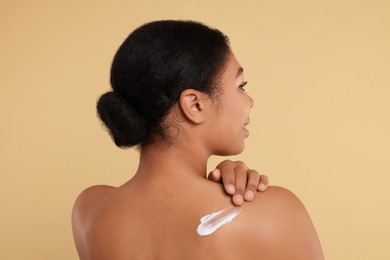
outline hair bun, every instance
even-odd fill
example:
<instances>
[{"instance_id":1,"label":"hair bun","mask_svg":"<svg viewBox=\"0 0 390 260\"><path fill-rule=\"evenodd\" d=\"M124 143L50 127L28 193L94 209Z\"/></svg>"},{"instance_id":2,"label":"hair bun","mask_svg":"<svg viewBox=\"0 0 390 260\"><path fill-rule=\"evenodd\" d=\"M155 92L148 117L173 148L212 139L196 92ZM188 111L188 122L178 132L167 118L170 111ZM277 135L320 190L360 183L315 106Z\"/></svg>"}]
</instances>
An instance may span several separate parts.
<instances>
[{"instance_id":1,"label":"hair bun","mask_svg":"<svg viewBox=\"0 0 390 260\"><path fill-rule=\"evenodd\" d=\"M97 103L97 112L99 117L108 129L116 145L123 148L140 144L145 136L146 128L146 124L145 119L138 114L127 100L113 91L109 91L101 96Z\"/></svg>"}]
</instances>

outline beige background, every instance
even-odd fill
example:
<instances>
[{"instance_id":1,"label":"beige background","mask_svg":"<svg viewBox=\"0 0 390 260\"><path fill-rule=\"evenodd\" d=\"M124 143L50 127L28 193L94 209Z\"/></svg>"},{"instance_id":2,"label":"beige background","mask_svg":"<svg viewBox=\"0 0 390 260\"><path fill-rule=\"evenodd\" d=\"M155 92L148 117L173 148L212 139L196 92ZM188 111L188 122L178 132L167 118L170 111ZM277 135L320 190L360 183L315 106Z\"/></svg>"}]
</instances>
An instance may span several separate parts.
<instances>
[{"instance_id":1,"label":"beige background","mask_svg":"<svg viewBox=\"0 0 390 260\"><path fill-rule=\"evenodd\" d=\"M255 99L246 151L235 158L245 161L249 166L267 174L273 184L289 188L299 196L307 207L317 228L327 259L390 259L390 162L390 103L390 2L374 0L358 1L339 0L321 1L304 0L214 1L203 0L191 1L175 0L155 1L0 1L0 145L0 259L77 259L71 234L70 213L77 194L85 187L96 184L120 185L131 176L137 165L137 153L133 150L120 150L115 147L95 116L95 103L98 96L109 88L108 80L111 60L117 48L130 31L144 22L157 19L190 19L199 20L220 29L230 36L232 45L238 59L245 69L245 75L249 82L248 90ZM210 169L221 159L216 157L210 164Z\"/></svg>"}]
</instances>

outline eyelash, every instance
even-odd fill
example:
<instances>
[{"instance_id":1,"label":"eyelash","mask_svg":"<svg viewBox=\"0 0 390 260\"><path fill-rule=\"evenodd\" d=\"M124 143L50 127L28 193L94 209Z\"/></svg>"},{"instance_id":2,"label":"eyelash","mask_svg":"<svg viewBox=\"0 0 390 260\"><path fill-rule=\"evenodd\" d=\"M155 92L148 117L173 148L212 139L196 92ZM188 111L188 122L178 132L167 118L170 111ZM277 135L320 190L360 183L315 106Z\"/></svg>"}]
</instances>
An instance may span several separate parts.
<instances>
[{"instance_id":1,"label":"eyelash","mask_svg":"<svg viewBox=\"0 0 390 260\"><path fill-rule=\"evenodd\" d=\"M240 89L245 90L244 88L247 84L249 82L246 81L244 82L242 82L239 86Z\"/></svg>"}]
</instances>

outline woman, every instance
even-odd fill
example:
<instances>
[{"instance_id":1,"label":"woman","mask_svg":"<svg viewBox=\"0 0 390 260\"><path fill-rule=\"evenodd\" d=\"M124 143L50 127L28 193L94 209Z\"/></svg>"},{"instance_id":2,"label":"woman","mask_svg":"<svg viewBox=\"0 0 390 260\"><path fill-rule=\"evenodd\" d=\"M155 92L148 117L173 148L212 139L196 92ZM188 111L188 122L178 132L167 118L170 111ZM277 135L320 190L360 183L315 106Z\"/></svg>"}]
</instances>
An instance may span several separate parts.
<instances>
[{"instance_id":1,"label":"woman","mask_svg":"<svg viewBox=\"0 0 390 260\"><path fill-rule=\"evenodd\" d=\"M320 243L307 212L299 200L290 192L280 187L269 187L267 191L250 203L243 205L239 210L231 206L231 199L218 184L205 179L208 158L212 155L233 155L241 153L244 148L244 141L248 136L249 113L255 101L246 93L243 70L230 48L227 37L219 31L195 22L185 21L157 21L139 27L124 42L115 55L111 71L111 83L113 91L103 95L97 103L98 114L107 127L116 145L120 147L138 146L140 153L140 162L135 177L118 188L94 187L83 192L76 202L73 214L73 225L76 244L81 259L312 259L323 259ZM223 210L218 214L211 214Z\"/></svg>"}]
</instances>

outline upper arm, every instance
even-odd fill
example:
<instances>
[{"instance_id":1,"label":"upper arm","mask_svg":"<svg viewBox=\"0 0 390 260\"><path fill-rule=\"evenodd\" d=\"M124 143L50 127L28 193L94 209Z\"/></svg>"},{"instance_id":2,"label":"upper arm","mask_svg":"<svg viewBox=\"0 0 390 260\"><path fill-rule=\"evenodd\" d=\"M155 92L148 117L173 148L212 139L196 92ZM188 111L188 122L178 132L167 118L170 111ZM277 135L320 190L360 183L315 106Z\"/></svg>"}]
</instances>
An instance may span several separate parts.
<instances>
[{"instance_id":1,"label":"upper arm","mask_svg":"<svg viewBox=\"0 0 390 260\"><path fill-rule=\"evenodd\" d=\"M268 191L261 194L254 204L247 207L250 214L246 214L248 226L253 245L258 249L258 253L265 259L297 259L301 260L308 259L323 259L322 249L314 227L310 218L305 208L299 199L291 192L283 188L277 187L270 187Z\"/></svg>"}]
</instances>

